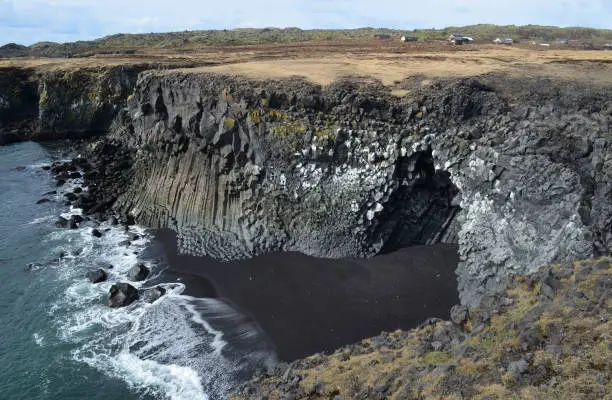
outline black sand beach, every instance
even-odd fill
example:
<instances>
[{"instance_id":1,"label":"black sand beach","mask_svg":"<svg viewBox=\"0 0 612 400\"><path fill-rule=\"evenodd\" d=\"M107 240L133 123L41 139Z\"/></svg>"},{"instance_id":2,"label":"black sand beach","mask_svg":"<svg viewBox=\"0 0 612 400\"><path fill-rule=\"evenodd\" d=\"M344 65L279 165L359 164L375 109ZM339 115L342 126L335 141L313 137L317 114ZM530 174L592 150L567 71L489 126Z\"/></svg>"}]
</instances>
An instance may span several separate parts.
<instances>
[{"instance_id":1,"label":"black sand beach","mask_svg":"<svg viewBox=\"0 0 612 400\"><path fill-rule=\"evenodd\" d=\"M179 276L188 288L186 294L198 297L219 297L253 318L274 343L279 359L289 361L321 351L330 351L365 338L377 335L381 332L412 328L429 317L447 318L451 307L458 302L455 273L458 260L456 245L416 246L369 259L345 260L320 259L296 253L277 253L260 256L253 259L226 263L216 261L211 258L177 255L175 234L167 229L156 233L157 240L163 245L169 265L169 274Z\"/></svg>"}]
</instances>

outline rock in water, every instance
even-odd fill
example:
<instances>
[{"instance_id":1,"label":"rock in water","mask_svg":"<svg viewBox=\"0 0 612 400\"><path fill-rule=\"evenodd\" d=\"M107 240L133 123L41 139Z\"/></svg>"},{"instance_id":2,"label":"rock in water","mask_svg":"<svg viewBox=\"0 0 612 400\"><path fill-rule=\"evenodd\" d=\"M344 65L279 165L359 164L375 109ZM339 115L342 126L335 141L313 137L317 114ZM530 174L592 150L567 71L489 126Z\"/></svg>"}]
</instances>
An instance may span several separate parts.
<instances>
[{"instance_id":1,"label":"rock in water","mask_svg":"<svg viewBox=\"0 0 612 400\"><path fill-rule=\"evenodd\" d=\"M55 221L55 226L59 228L63 228L76 229L78 228L77 222L73 219L68 219L61 217L60 216L56 222Z\"/></svg>"},{"instance_id":2,"label":"rock in water","mask_svg":"<svg viewBox=\"0 0 612 400\"><path fill-rule=\"evenodd\" d=\"M67 192L69 193L65 193L64 196L68 201L73 201L77 200L78 196L75 194L71 192Z\"/></svg>"},{"instance_id":3,"label":"rock in water","mask_svg":"<svg viewBox=\"0 0 612 400\"><path fill-rule=\"evenodd\" d=\"M42 204L50 202L51 200L44 198L39 200L35 203L38 204Z\"/></svg>"},{"instance_id":4,"label":"rock in water","mask_svg":"<svg viewBox=\"0 0 612 400\"><path fill-rule=\"evenodd\" d=\"M130 269L128 272L128 278L133 281L142 281L146 279L150 272L148 268L144 265L142 264L138 264Z\"/></svg>"},{"instance_id":5,"label":"rock in water","mask_svg":"<svg viewBox=\"0 0 612 400\"><path fill-rule=\"evenodd\" d=\"M115 283L110 289L108 295L107 302L108 306L115 308L128 306L135 301L139 297L137 289L127 283Z\"/></svg>"},{"instance_id":6,"label":"rock in water","mask_svg":"<svg viewBox=\"0 0 612 400\"><path fill-rule=\"evenodd\" d=\"M86 276L89 281L93 283L98 283L106 281L106 280L108 276L105 270L100 268L101 269L93 270L87 272Z\"/></svg>"},{"instance_id":7,"label":"rock in water","mask_svg":"<svg viewBox=\"0 0 612 400\"><path fill-rule=\"evenodd\" d=\"M142 292L142 299L148 303L152 303L156 301L160 298L166 293L166 289L160 286L155 286L155 287L144 289Z\"/></svg>"},{"instance_id":8,"label":"rock in water","mask_svg":"<svg viewBox=\"0 0 612 400\"><path fill-rule=\"evenodd\" d=\"M101 232L97 229L93 229L91 233L92 235L93 236L97 238L101 238L103 236Z\"/></svg>"}]
</instances>

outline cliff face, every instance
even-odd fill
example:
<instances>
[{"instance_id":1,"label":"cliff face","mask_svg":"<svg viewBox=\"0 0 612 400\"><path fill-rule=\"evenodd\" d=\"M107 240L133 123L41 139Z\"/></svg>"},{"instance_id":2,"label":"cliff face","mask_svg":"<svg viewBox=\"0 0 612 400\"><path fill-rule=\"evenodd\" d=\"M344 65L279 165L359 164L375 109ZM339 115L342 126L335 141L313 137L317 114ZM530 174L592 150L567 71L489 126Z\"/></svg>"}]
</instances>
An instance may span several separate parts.
<instances>
[{"instance_id":1,"label":"cliff face","mask_svg":"<svg viewBox=\"0 0 612 400\"><path fill-rule=\"evenodd\" d=\"M303 82L257 82L213 75L149 73L141 75L122 121L112 135L115 140L138 148L133 183L116 204L119 210L130 213L146 224L177 229L183 251L230 260L276 250L290 250L323 257L369 256L402 245L418 243L457 242L460 246L459 287L463 303L475 304L484 294L501 290L509 273L527 273L556 260L582 258L611 251L612 159L610 128L612 102L604 89L564 86L547 81L492 78L439 83L409 99L398 100L374 84L342 82L323 88Z\"/></svg>"},{"instance_id":2,"label":"cliff face","mask_svg":"<svg viewBox=\"0 0 612 400\"><path fill-rule=\"evenodd\" d=\"M102 152L115 148L130 161L112 163L113 154L106 154L97 177L97 194L122 214L131 213L137 221L153 227L168 227L177 230L182 251L230 260L278 250L297 251L321 257L365 257L406 245L442 242L458 243L461 259L458 272L461 300L474 306L483 295L502 290L507 275L528 273L552 262L610 253L612 246L612 103L610 87L588 87L539 79L491 77L479 79L441 81L401 99L392 96L386 88L371 82L341 81L324 88L301 80L261 81L192 72L142 72L136 67L67 73L4 69L0 75L0 136L3 141L83 136L109 130L107 145L97 147Z\"/></svg>"},{"instance_id":3,"label":"cliff face","mask_svg":"<svg viewBox=\"0 0 612 400\"><path fill-rule=\"evenodd\" d=\"M137 219L154 226L173 227L178 230L185 250L228 260L278 250L295 251L326 257L372 256L388 245L456 240L454 231L447 229L456 211L452 201L457 192L445 172L435 172L430 150L414 148L416 134L400 128L401 114L384 103L386 115L372 120L346 111L350 104L341 107L341 100L355 90L341 85L326 92L302 82L295 82L291 92L281 84L267 83L262 85L212 76L143 75L129 106L126 128L115 133L115 138L140 147L134 183L120 201L119 207L134 214ZM364 96L364 102L375 100Z\"/></svg>"},{"instance_id":4,"label":"cliff face","mask_svg":"<svg viewBox=\"0 0 612 400\"><path fill-rule=\"evenodd\" d=\"M11 68L0 69L0 144L26 140L43 140L82 137L105 133L120 109L124 108L127 97L133 90L140 67L113 67L115 68L83 69L72 71L51 71L41 72L33 69Z\"/></svg>"}]
</instances>

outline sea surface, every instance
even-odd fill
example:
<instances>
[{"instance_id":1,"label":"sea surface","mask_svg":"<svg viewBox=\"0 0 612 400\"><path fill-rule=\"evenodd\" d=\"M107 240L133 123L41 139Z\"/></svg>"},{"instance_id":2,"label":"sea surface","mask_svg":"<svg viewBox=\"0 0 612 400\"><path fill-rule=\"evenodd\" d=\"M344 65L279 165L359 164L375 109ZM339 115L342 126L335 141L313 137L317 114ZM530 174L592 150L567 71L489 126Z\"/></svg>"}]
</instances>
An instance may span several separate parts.
<instances>
[{"instance_id":1,"label":"sea surface","mask_svg":"<svg viewBox=\"0 0 612 400\"><path fill-rule=\"evenodd\" d=\"M59 215L69 215L81 212L63 204L61 191L56 195L42 195L58 189L49 173L40 168L55 161L69 159L71 155L63 153L61 144L20 143L0 148L0 400L141 399L225 399L232 388L255 369L274 361L274 354L257 348L258 332L251 322L228 305L214 298L196 298L184 295L185 287L178 276L167 275L163 257L154 246L151 234L140 227L131 227L129 233L121 226L112 227L104 223L97 228L105 233L101 239L90 235L95 223L85 223L77 230L59 229L54 224ZM126 281L126 272L138 262L143 262L153 271L148 281L132 284L139 288L161 283L169 293L151 305L140 301L126 308L112 309L103 304L106 294L113 282ZM88 270L111 265L108 282L93 285L84 277ZM119 245L130 232L141 236L128 247ZM59 190L69 189L83 183L75 180ZM43 197L52 201L44 204L35 204ZM34 263L30 271L25 266Z\"/></svg>"}]
</instances>

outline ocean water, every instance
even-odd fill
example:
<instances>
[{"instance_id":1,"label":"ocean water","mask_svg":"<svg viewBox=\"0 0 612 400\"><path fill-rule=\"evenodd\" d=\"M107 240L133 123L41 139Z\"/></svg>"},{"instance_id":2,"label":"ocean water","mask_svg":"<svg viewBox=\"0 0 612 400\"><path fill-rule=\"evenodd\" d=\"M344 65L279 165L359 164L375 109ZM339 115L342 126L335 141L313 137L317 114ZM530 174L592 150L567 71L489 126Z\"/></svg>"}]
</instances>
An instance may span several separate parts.
<instances>
[{"instance_id":1,"label":"ocean water","mask_svg":"<svg viewBox=\"0 0 612 400\"><path fill-rule=\"evenodd\" d=\"M153 247L150 233L139 227L129 228L142 237L127 248L118 245L128 237L123 228L102 225L97 229L108 230L99 240L91 235L92 224L86 224L75 230L60 229L53 226L58 216L81 212L63 205L61 194L45 196L52 202L36 205L43 194L57 189L50 175L40 167L66 157L58 144L21 143L0 148L0 400L136 399L170 399L175 400L224 399L235 385L258 368L274 362L274 353L264 346L260 333L251 321L218 299L208 298L201 299L183 295L185 287L180 280L166 281L164 260ZM148 281L132 284L139 288L161 283L169 293L151 305L139 301L126 308L110 309L104 303L105 296L113 282L126 281L125 274L137 262L143 262L153 270ZM85 272L102 264L111 264L108 281L94 286L85 278ZM69 188L82 183L77 181L67 183ZM24 269L29 263L36 263L30 271Z\"/></svg>"}]
</instances>

